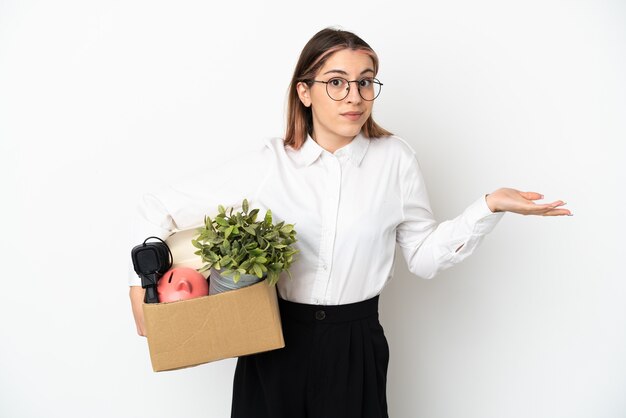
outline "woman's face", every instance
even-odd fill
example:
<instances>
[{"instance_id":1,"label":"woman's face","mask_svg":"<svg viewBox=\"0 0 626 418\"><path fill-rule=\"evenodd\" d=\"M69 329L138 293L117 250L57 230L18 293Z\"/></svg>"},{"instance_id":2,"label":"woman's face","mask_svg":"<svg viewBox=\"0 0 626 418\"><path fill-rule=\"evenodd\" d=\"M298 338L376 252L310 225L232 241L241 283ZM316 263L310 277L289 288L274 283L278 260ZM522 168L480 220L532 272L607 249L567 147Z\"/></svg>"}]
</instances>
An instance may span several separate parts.
<instances>
[{"instance_id":1,"label":"woman's face","mask_svg":"<svg viewBox=\"0 0 626 418\"><path fill-rule=\"evenodd\" d=\"M343 100L335 101L327 93L326 84L320 83L314 83L310 86L304 83L299 83L297 87L300 99L304 105L312 108L313 126L313 137L317 142L321 139L326 142L347 143L358 134L371 113L374 101L365 101L358 92L358 83L351 81L348 95ZM373 60L365 51L356 51L349 49L344 49L336 52L331 55L316 75L315 80L326 82L339 76L349 81L375 77ZM328 88L333 89L333 83Z\"/></svg>"}]
</instances>

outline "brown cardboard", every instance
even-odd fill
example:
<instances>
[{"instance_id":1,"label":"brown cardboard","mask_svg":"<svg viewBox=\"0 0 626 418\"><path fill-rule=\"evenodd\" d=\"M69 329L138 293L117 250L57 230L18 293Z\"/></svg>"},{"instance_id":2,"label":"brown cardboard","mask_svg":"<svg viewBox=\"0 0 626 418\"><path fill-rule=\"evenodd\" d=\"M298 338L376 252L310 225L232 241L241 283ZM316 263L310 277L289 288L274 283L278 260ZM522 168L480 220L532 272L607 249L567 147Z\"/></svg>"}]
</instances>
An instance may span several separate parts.
<instances>
[{"instance_id":1,"label":"brown cardboard","mask_svg":"<svg viewBox=\"0 0 626 418\"><path fill-rule=\"evenodd\" d=\"M269 286L266 280L251 286L215 295L175 302L143 305L145 324L152 366L155 372L193 366L213 361L281 348L285 346L282 331L275 286ZM188 266L196 268L201 265L199 257L193 254L194 248L191 244L192 230L178 233L166 240L172 251L174 260L174 266Z\"/></svg>"}]
</instances>

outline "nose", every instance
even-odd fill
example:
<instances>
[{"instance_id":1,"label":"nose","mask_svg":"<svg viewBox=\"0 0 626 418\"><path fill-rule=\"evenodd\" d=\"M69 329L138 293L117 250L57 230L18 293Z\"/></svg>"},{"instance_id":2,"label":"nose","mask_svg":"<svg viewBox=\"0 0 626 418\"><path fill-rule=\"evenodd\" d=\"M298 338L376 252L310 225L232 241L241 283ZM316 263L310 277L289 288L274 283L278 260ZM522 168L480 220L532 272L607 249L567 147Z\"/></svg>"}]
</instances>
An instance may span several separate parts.
<instances>
[{"instance_id":1,"label":"nose","mask_svg":"<svg viewBox=\"0 0 626 418\"><path fill-rule=\"evenodd\" d=\"M347 101L351 103L360 103L362 99L358 90L358 85L359 81L350 81L349 84L350 87L348 93L347 97ZM355 83L354 85L350 85L350 83Z\"/></svg>"}]
</instances>

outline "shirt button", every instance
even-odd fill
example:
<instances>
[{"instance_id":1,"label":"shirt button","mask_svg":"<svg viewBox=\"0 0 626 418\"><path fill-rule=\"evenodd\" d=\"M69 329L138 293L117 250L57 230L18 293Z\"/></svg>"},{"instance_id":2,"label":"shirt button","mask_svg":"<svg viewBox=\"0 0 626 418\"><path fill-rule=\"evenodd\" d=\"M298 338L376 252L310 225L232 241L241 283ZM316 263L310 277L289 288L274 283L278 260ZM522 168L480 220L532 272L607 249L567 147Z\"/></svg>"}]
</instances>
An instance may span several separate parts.
<instances>
[{"instance_id":1,"label":"shirt button","mask_svg":"<svg viewBox=\"0 0 626 418\"><path fill-rule=\"evenodd\" d=\"M327 266L325 263L323 266L322 264L322 268L325 272L327 270Z\"/></svg>"},{"instance_id":2,"label":"shirt button","mask_svg":"<svg viewBox=\"0 0 626 418\"><path fill-rule=\"evenodd\" d=\"M320 321L325 319L326 318L326 314L325 311L321 310L317 310L315 314L315 318Z\"/></svg>"}]
</instances>

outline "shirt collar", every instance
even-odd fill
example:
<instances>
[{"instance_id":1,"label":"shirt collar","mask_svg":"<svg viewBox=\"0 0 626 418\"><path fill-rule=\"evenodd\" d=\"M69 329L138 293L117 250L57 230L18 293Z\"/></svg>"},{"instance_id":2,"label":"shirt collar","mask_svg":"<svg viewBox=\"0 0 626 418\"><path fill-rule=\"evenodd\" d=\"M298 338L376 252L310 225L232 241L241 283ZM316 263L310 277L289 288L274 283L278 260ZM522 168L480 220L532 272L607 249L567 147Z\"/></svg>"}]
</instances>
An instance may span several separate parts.
<instances>
[{"instance_id":1,"label":"shirt collar","mask_svg":"<svg viewBox=\"0 0 626 418\"><path fill-rule=\"evenodd\" d=\"M334 152L335 157L336 156L346 155L353 164L358 167L359 166L367 151L370 140L359 133L351 142ZM322 152L326 150L312 139L310 135L307 135L307 138L301 148L301 161L304 166L308 166L318 159Z\"/></svg>"}]
</instances>

